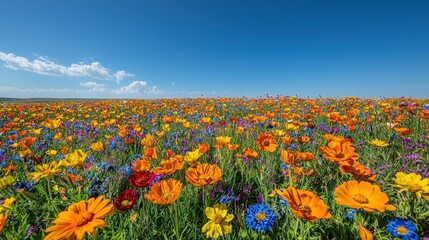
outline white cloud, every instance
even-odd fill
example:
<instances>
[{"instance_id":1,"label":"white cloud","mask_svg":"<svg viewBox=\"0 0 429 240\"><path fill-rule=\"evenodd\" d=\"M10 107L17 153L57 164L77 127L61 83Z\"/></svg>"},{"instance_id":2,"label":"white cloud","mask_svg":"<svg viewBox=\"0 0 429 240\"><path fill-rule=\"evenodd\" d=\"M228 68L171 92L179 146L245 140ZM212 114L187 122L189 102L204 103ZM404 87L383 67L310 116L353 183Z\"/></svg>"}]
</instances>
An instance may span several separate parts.
<instances>
[{"instance_id":1,"label":"white cloud","mask_svg":"<svg viewBox=\"0 0 429 240\"><path fill-rule=\"evenodd\" d=\"M117 94L129 94L140 93L141 88L147 85L147 82L143 81L135 81L130 84L126 86L124 86L119 89L112 90Z\"/></svg>"},{"instance_id":2,"label":"white cloud","mask_svg":"<svg viewBox=\"0 0 429 240\"><path fill-rule=\"evenodd\" d=\"M90 64L85 64L81 62L77 64L75 62L69 66L60 65L52 61L46 56L40 56L35 59L31 61L24 57L18 56L12 53L5 53L0 51L0 60L4 61L7 68L14 70L23 70L40 74L47 75L61 76L82 77L87 77L96 79L109 80L115 80L119 82L126 77L130 77L134 76L134 75L123 70L116 71L116 73L112 73L112 70L105 67L99 62L93 62Z\"/></svg>"},{"instance_id":3,"label":"white cloud","mask_svg":"<svg viewBox=\"0 0 429 240\"><path fill-rule=\"evenodd\" d=\"M108 91L105 84L101 84L89 81L89 82L80 83L81 86L89 88L89 91L94 92L104 92Z\"/></svg>"}]
</instances>

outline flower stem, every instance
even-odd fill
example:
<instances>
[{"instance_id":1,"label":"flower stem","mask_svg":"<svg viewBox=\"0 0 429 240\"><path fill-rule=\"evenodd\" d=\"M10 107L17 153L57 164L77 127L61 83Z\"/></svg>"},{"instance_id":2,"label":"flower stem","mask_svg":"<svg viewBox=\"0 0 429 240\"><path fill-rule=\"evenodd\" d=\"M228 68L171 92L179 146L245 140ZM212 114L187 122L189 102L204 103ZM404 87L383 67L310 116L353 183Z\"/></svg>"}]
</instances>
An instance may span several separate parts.
<instances>
[{"instance_id":1,"label":"flower stem","mask_svg":"<svg viewBox=\"0 0 429 240\"><path fill-rule=\"evenodd\" d=\"M171 203L169 206L168 206L171 218L174 223L175 228L174 231L174 235L175 235L177 240L181 240L181 238L179 230L179 226L177 213L177 209L173 209L173 207Z\"/></svg>"},{"instance_id":2,"label":"flower stem","mask_svg":"<svg viewBox=\"0 0 429 240\"><path fill-rule=\"evenodd\" d=\"M53 206L54 209L57 214L59 213L59 212L55 205L53 204L52 203L53 198L52 196L50 183L50 179L47 179L47 185L49 197L48 200L50 205Z\"/></svg>"}]
</instances>

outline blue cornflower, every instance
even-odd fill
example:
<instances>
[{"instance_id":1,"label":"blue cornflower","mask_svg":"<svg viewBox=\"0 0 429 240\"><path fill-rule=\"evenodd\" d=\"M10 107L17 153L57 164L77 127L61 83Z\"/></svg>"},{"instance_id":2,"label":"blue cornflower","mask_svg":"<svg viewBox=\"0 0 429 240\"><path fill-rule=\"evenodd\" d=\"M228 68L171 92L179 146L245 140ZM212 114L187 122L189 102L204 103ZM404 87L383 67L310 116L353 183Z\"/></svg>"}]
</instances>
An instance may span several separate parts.
<instances>
[{"instance_id":1,"label":"blue cornflower","mask_svg":"<svg viewBox=\"0 0 429 240\"><path fill-rule=\"evenodd\" d=\"M279 200L280 204L284 207L287 207L288 206L288 202L281 196L279 194Z\"/></svg>"},{"instance_id":2,"label":"blue cornflower","mask_svg":"<svg viewBox=\"0 0 429 240\"><path fill-rule=\"evenodd\" d=\"M222 197L221 195L219 202L222 204L228 204L234 201L235 201L235 197L231 195L223 195Z\"/></svg>"},{"instance_id":3,"label":"blue cornflower","mask_svg":"<svg viewBox=\"0 0 429 240\"><path fill-rule=\"evenodd\" d=\"M264 203L260 203L258 204L250 205L247 210L246 213L245 219L247 227L252 229L258 232L265 231L271 231L271 229L275 223L277 217L275 213L269 206Z\"/></svg>"},{"instance_id":4,"label":"blue cornflower","mask_svg":"<svg viewBox=\"0 0 429 240\"><path fill-rule=\"evenodd\" d=\"M418 238L416 231L417 229L413 221L400 218L396 218L394 219L389 221L389 222L386 227L386 231L388 231L393 237L398 238L409 240L417 240Z\"/></svg>"},{"instance_id":5,"label":"blue cornflower","mask_svg":"<svg viewBox=\"0 0 429 240\"><path fill-rule=\"evenodd\" d=\"M345 218L346 220L350 220L354 218L354 215L357 211L357 209L347 209L347 214Z\"/></svg>"}]
</instances>

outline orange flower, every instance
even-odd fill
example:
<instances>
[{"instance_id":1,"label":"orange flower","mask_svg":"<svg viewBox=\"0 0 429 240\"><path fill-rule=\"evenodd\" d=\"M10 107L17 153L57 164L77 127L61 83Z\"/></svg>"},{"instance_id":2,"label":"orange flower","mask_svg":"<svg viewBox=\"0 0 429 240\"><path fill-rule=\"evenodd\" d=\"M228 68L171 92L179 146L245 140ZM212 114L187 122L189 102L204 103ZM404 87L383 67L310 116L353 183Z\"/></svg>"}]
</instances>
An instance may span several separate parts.
<instances>
[{"instance_id":1,"label":"orange flower","mask_svg":"<svg viewBox=\"0 0 429 240\"><path fill-rule=\"evenodd\" d=\"M150 163L145 159L141 159L139 160L138 160L134 163L133 170L136 171L149 171L150 169Z\"/></svg>"},{"instance_id":2,"label":"orange flower","mask_svg":"<svg viewBox=\"0 0 429 240\"><path fill-rule=\"evenodd\" d=\"M273 152L276 150L277 146L276 141L270 133L264 133L266 134L261 134L257 137L256 142L256 144L260 150L271 152Z\"/></svg>"},{"instance_id":3,"label":"orange flower","mask_svg":"<svg viewBox=\"0 0 429 240\"><path fill-rule=\"evenodd\" d=\"M289 204L291 210L294 215L299 218L305 220L314 221L321 218L330 218L331 216L327 209L327 206L323 200L314 193L310 191L302 190L297 189L291 186L287 187L289 188L283 190L275 189L275 192L284 198Z\"/></svg>"},{"instance_id":4,"label":"orange flower","mask_svg":"<svg viewBox=\"0 0 429 240\"><path fill-rule=\"evenodd\" d=\"M98 152L102 151L103 149L103 143L101 141L91 144L90 148L95 151Z\"/></svg>"},{"instance_id":5,"label":"orange flower","mask_svg":"<svg viewBox=\"0 0 429 240\"><path fill-rule=\"evenodd\" d=\"M259 154L255 151L251 149L247 148L243 148L243 153L247 158L252 159L256 158L258 155Z\"/></svg>"},{"instance_id":6,"label":"orange flower","mask_svg":"<svg viewBox=\"0 0 429 240\"><path fill-rule=\"evenodd\" d=\"M204 144L198 144L198 146L199 152L204 154L205 153L209 151L210 150L210 146L208 144L202 143Z\"/></svg>"},{"instance_id":7,"label":"orange flower","mask_svg":"<svg viewBox=\"0 0 429 240\"><path fill-rule=\"evenodd\" d=\"M350 166L344 165L340 165L339 167L341 172L344 174L350 173L356 180L363 180L373 182L377 176L377 175L371 173L370 169L368 169L357 161L354 161L354 164Z\"/></svg>"},{"instance_id":8,"label":"orange flower","mask_svg":"<svg viewBox=\"0 0 429 240\"><path fill-rule=\"evenodd\" d=\"M230 143L231 139L231 137L218 136L220 137L216 137L216 141L215 148L220 148L224 146L226 146Z\"/></svg>"},{"instance_id":9,"label":"orange flower","mask_svg":"<svg viewBox=\"0 0 429 240\"><path fill-rule=\"evenodd\" d=\"M209 184L213 184L220 180L222 176L222 172L220 168L216 165L209 164L205 163L201 163L187 169L185 179L193 185L196 186L204 186Z\"/></svg>"},{"instance_id":10,"label":"orange flower","mask_svg":"<svg viewBox=\"0 0 429 240\"><path fill-rule=\"evenodd\" d=\"M185 163L183 160L183 156L179 155L177 155L167 160L162 160L161 163L162 166L161 167L157 167L153 169L153 172L158 175L163 174L169 175L172 174L177 171L183 169Z\"/></svg>"},{"instance_id":11,"label":"orange flower","mask_svg":"<svg viewBox=\"0 0 429 240\"><path fill-rule=\"evenodd\" d=\"M281 157L283 162L287 165L296 165L300 160L300 152L295 151L291 151L283 150L281 152Z\"/></svg>"},{"instance_id":12,"label":"orange flower","mask_svg":"<svg viewBox=\"0 0 429 240\"><path fill-rule=\"evenodd\" d=\"M27 148L31 147L34 143L36 139L35 137L26 137L20 141L18 145L21 147L26 149Z\"/></svg>"},{"instance_id":13,"label":"orange flower","mask_svg":"<svg viewBox=\"0 0 429 240\"><path fill-rule=\"evenodd\" d=\"M330 134L326 134L322 136L324 137L323 138L329 142L331 141L335 141L340 142L347 139L343 138L345 137L339 136L335 136Z\"/></svg>"},{"instance_id":14,"label":"orange flower","mask_svg":"<svg viewBox=\"0 0 429 240\"><path fill-rule=\"evenodd\" d=\"M358 231L360 239L363 240L373 240L373 234L360 223L359 224Z\"/></svg>"},{"instance_id":15,"label":"orange flower","mask_svg":"<svg viewBox=\"0 0 429 240\"><path fill-rule=\"evenodd\" d=\"M0 213L0 233L2 232L4 225L8 217L8 212L7 210L5 214Z\"/></svg>"},{"instance_id":16,"label":"orange flower","mask_svg":"<svg viewBox=\"0 0 429 240\"><path fill-rule=\"evenodd\" d=\"M371 212L376 211L383 212L386 210L393 211L397 208L389 203L389 198L385 193L381 191L380 187L364 181L359 182L355 180L351 180L343 183L335 189L335 193L337 197L335 199L336 203L341 205L345 205L352 208L359 209L363 209L366 211Z\"/></svg>"},{"instance_id":17,"label":"orange flower","mask_svg":"<svg viewBox=\"0 0 429 240\"><path fill-rule=\"evenodd\" d=\"M295 139L296 141L302 144L302 143L306 143L310 141L310 137L306 136L297 136Z\"/></svg>"},{"instance_id":18,"label":"orange flower","mask_svg":"<svg viewBox=\"0 0 429 240\"><path fill-rule=\"evenodd\" d=\"M82 200L69 206L66 211L59 213L58 218L52 222L54 225L45 230L48 234L43 240L64 239L82 239L87 231L96 237L96 228L103 228L108 224L102 219L114 212L114 206L111 204L109 199L103 200L103 196L96 198L91 198L86 201Z\"/></svg>"},{"instance_id":19,"label":"orange flower","mask_svg":"<svg viewBox=\"0 0 429 240\"><path fill-rule=\"evenodd\" d=\"M157 158L158 157L157 154L156 147L147 147L144 151L144 156L142 156L146 159L152 160Z\"/></svg>"},{"instance_id":20,"label":"orange flower","mask_svg":"<svg viewBox=\"0 0 429 240\"><path fill-rule=\"evenodd\" d=\"M231 151L235 150L240 146L237 144L228 144L227 147L229 151Z\"/></svg>"},{"instance_id":21,"label":"orange flower","mask_svg":"<svg viewBox=\"0 0 429 240\"><path fill-rule=\"evenodd\" d=\"M315 160L316 158L316 157L313 153L309 152L301 152L300 155L301 160L304 161L308 161Z\"/></svg>"},{"instance_id":22,"label":"orange flower","mask_svg":"<svg viewBox=\"0 0 429 240\"><path fill-rule=\"evenodd\" d=\"M355 149L356 148L352 147L351 142L347 140L344 140L339 142L335 141L330 141L327 146L319 147L319 151L323 153L324 157L340 165L346 165L350 166L354 164L354 160L355 162L358 158L359 156L356 152L355 154Z\"/></svg>"},{"instance_id":23,"label":"orange flower","mask_svg":"<svg viewBox=\"0 0 429 240\"><path fill-rule=\"evenodd\" d=\"M394 131L399 134L403 136L409 135L412 131L411 129L405 128L394 127Z\"/></svg>"},{"instance_id":24,"label":"orange flower","mask_svg":"<svg viewBox=\"0 0 429 240\"><path fill-rule=\"evenodd\" d=\"M286 135L281 138L282 141L285 146L289 146L290 145L292 141L292 137L290 135Z\"/></svg>"},{"instance_id":25,"label":"orange flower","mask_svg":"<svg viewBox=\"0 0 429 240\"><path fill-rule=\"evenodd\" d=\"M151 147L155 145L156 143L154 136L150 134L147 134L141 141L141 145L145 146L146 147Z\"/></svg>"},{"instance_id":26,"label":"orange flower","mask_svg":"<svg viewBox=\"0 0 429 240\"><path fill-rule=\"evenodd\" d=\"M160 204L164 205L173 203L179 196L183 185L181 182L175 179L169 179L167 180L160 180L162 181L156 183L150 188L149 192L144 195L144 198L149 201L156 204Z\"/></svg>"}]
</instances>

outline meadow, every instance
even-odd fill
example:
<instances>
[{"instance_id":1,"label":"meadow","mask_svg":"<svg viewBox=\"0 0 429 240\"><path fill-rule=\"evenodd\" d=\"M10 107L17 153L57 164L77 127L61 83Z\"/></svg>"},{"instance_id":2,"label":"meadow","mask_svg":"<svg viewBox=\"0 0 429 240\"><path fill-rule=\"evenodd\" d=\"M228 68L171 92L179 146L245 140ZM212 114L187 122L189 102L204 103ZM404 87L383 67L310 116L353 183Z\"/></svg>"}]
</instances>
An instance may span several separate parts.
<instances>
[{"instance_id":1,"label":"meadow","mask_svg":"<svg viewBox=\"0 0 429 240\"><path fill-rule=\"evenodd\" d=\"M211 98L132 100L67 101L0 103L0 239L289 239L429 239L429 153L429 99L394 98L374 99L362 99L354 97L334 98L302 98L286 96L268 97L261 98Z\"/></svg>"}]
</instances>

